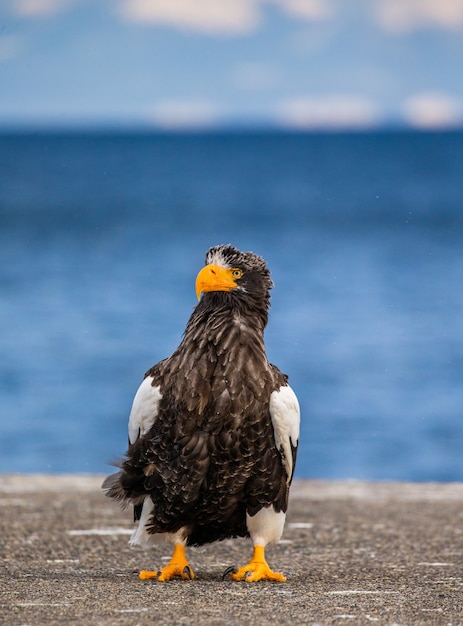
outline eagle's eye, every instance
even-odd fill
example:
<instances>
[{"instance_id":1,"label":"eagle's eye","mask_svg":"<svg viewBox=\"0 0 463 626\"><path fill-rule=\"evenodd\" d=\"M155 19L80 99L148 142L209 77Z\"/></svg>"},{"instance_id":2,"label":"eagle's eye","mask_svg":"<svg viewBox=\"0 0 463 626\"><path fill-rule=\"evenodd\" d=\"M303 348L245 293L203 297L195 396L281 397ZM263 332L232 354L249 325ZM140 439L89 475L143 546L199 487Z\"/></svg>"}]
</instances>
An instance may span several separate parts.
<instances>
[{"instance_id":1,"label":"eagle's eye","mask_svg":"<svg viewBox=\"0 0 463 626\"><path fill-rule=\"evenodd\" d=\"M232 274L233 278L238 279L242 277L243 273L244 272L240 269L236 268L232 270Z\"/></svg>"}]
</instances>

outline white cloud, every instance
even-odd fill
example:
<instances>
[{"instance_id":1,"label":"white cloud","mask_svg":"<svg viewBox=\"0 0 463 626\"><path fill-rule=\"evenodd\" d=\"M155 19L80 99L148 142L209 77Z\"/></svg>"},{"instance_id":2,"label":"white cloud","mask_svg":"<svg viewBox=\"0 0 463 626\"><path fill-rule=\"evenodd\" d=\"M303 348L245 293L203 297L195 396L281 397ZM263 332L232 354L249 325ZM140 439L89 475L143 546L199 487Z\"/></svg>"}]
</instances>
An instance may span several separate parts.
<instances>
[{"instance_id":1,"label":"white cloud","mask_svg":"<svg viewBox=\"0 0 463 626\"><path fill-rule=\"evenodd\" d=\"M379 120L379 114L377 109L371 101L359 96L339 95L329 95L325 96L300 98L284 102L279 108L278 117L285 126L302 129L320 129L367 128L372 126Z\"/></svg>"},{"instance_id":2,"label":"white cloud","mask_svg":"<svg viewBox=\"0 0 463 626\"><path fill-rule=\"evenodd\" d=\"M463 0L379 0L376 9L376 16L381 26L387 31L395 33L403 33L422 28L440 28L452 30L463 28Z\"/></svg>"},{"instance_id":3,"label":"white cloud","mask_svg":"<svg viewBox=\"0 0 463 626\"><path fill-rule=\"evenodd\" d=\"M70 0L15 0L13 6L16 13L23 17L43 17L57 13L67 8L70 4Z\"/></svg>"},{"instance_id":4,"label":"white cloud","mask_svg":"<svg viewBox=\"0 0 463 626\"><path fill-rule=\"evenodd\" d=\"M120 7L120 15L125 19L140 23L166 25L176 28L210 34L227 35L235 35L246 34L255 30L263 20L265 7L272 5L279 7L281 12L309 21L323 19L332 14L332 6L329 0L121 0Z\"/></svg>"},{"instance_id":5,"label":"white cloud","mask_svg":"<svg viewBox=\"0 0 463 626\"><path fill-rule=\"evenodd\" d=\"M411 125L415 127L424 129L454 127L459 126L463 124L463 102L445 94L434 92L416 94L405 102L403 109L404 119Z\"/></svg>"},{"instance_id":6,"label":"white cloud","mask_svg":"<svg viewBox=\"0 0 463 626\"><path fill-rule=\"evenodd\" d=\"M156 126L168 130L197 129L210 127L215 125L217 121L217 112L215 107L211 102L200 100L165 100L155 105L148 119Z\"/></svg>"},{"instance_id":7,"label":"white cloud","mask_svg":"<svg viewBox=\"0 0 463 626\"><path fill-rule=\"evenodd\" d=\"M330 0L272 0L285 12L311 21L314 20L318 20L327 18L332 16L334 11L333 5L331 4Z\"/></svg>"},{"instance_id":8,"label":"white cloud","mask_svg":"<svg viewBox=\"0 0 463 626\"><path fill-rule=\"evenodd\" d=\"M257 7L259 0L125 0L121 5L121 13L123 17L136 22L167 25L186 30L233 35L250 32L255 29L259 21L259 13Z\"/></svg>"}]
</instances>

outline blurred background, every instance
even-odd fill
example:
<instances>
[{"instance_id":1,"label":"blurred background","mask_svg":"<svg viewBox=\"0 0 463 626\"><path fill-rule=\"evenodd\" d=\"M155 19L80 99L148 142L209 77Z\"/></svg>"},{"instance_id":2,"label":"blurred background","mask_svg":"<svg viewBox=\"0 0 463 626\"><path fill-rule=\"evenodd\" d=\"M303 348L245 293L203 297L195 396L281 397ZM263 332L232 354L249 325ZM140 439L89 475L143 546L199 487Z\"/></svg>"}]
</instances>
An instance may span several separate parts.
<instances>
[{"instance_id":1,"label":"blurred background","mask_svg":"<svg viewBox=\"0 0 463 626\"><path fill-rule=\"evenodd\" d=\"M126 451L127 421L133 397L146 369L175 350L195 303L194 282L209 246L226 242L262 255L268 261L275 284L266 339L269 359L289 375L302 407L302 435L296 475L300 478L353 478L387 480L463 481L463 0L62 0L3 0L0 6L0 472L111 472L109 463Z\"/></svg>"}]
</instances>

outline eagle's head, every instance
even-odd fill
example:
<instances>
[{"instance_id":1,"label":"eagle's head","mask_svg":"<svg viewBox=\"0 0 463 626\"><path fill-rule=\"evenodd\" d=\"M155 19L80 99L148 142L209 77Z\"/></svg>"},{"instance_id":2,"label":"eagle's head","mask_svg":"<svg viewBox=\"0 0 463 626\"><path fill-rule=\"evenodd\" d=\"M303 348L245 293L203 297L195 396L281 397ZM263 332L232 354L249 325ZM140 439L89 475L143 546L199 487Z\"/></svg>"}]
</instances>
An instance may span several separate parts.
<instances>
[{"instance_id":1,"label":"eagle's head","mask_svg":"<svg viewBox=\"0 0 463 626\"><path fill-rule=\"evenodd\" d=\"M196 280L196 293L199 300L202 294L209 294L217 292L229 293L232 300L246 304L253 308L261 308L268 309L270 297L269 292L273 285L268 268L263 258L251 252L243 252L228 244L215 246L209 249L206 255L206 265L199 273Z\"/></svg>"}]
</instances>

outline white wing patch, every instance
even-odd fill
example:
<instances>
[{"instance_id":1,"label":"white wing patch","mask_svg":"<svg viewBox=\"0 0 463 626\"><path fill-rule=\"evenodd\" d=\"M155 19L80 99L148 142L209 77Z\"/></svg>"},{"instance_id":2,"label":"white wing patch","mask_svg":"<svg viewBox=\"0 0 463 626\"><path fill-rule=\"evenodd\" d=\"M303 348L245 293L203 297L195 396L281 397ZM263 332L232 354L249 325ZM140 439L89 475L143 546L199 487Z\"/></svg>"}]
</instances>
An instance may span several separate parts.
<instances>
[{"instance_id":1,"label":"white wing patch","mask_svg":"<svg viewBox=\"0 0 463 626\"><path fill-rule=\"evenodd\" d=\"M159 408L159 404L162 397L159 386L152 386L153 378L148 375L143 381L138 389L134 398L128 424L129 441L132 444L137 440L139 436L147 433L152 426L157 416Z\"/></svg>"},{"instance_id":2,"label":"white wing patch","mask_svg":"<svg viewBox=\"0 0 463 626\"><path fill-rule=\"evenodd\" d=\"M285 468L289 479L291 479L293 471L293 457L291 443L293 447L297 446L299 438L300 422L300 409L297 397L291 387L287 385L271 393L269 408L273 426L276 446L282 455Z\"/></svg>"}]
</instances>

